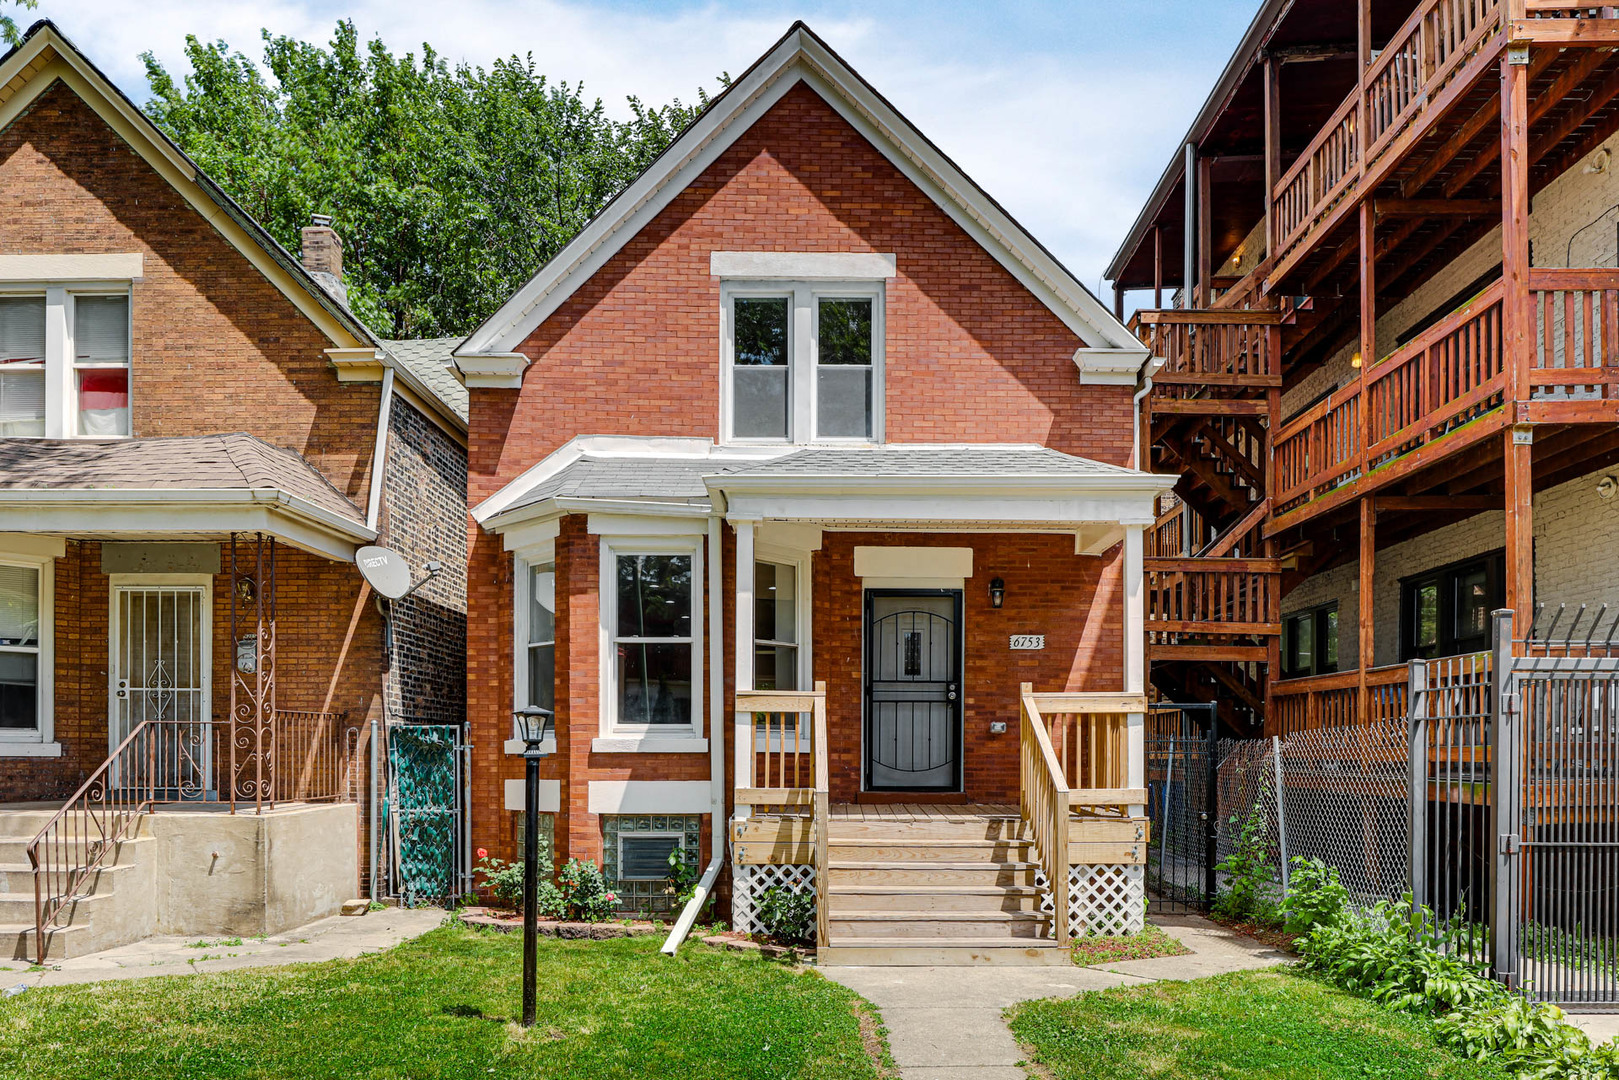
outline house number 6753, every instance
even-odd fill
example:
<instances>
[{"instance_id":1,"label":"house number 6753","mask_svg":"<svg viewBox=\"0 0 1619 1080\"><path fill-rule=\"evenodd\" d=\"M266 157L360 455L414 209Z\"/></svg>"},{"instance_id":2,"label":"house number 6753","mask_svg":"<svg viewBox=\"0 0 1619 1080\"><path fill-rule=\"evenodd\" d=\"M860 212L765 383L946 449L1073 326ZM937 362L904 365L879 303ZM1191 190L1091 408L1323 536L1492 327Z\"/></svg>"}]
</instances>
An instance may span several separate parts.
<instances>
[{"instance_id":1,"label":"house number 6753","mask_svg":"<svg viewBox=\"0 0 1619 1080\"><path fill-rule=\"evenodd\" d=\"M1016 634L1010 636L1010 649L1015 650L1043 650L1045 646L1045 636L1032 634Z\"/></svg>"}]
</instances>

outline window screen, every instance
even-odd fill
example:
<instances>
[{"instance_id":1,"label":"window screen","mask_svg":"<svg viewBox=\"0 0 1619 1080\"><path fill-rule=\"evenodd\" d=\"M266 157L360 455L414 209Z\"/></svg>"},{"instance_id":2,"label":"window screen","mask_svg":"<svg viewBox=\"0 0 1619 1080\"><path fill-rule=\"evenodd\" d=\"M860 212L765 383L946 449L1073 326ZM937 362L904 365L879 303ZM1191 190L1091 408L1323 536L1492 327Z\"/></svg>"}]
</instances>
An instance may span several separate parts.
<instances>
[{"instance_id":1,"label":"window screen","mask_svg":"<svg viewBox=\"0 0 1619 1080\"><path fill-rule=\"evenodd\" d=\"M626 880L650 880L667 878L669 874L668 860L671 852L683 847L680 834L641 834L620 834L620 845L619 878Z\"/></svg>"},{"instance_id":2,"label":"window screen","mask_svg":"<svg viewBox=\"0 0 1619 1080\"><path fill-rule=\"evenodd\" d=\"M873 301L868 298L856 299L820 299L818 307L817 434L823 437L865 438L872 433L872 321Z\"/></svg>"}]
</instances>

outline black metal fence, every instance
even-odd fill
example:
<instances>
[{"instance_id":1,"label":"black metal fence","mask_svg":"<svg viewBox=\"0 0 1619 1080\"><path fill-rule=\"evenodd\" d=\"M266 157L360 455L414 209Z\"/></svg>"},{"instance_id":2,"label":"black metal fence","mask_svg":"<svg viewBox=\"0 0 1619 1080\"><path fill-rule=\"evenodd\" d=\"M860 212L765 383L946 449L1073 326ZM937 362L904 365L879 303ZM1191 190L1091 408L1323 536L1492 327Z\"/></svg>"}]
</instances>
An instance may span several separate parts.
<instances>
[{"instance_id":1,"label":"black metal fence","mask_svg":"<svg viewBox=\"0 0 1619 1080\"><path fill-rule=\"evenodd\" d=\"M1218 747L1214 704L1152 704L1144 740L1151 834L1146 867L1150 914L1170 914L1208 911L1215 892Z\"/></svg>"}]
</instances>

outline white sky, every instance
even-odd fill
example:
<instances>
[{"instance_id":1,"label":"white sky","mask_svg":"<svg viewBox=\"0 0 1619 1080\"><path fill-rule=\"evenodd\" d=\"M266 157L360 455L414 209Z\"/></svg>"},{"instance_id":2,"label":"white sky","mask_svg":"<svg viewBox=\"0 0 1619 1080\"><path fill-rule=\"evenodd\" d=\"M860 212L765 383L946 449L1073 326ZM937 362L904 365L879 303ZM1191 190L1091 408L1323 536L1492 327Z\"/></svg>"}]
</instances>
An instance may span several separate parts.
<instances>
[{"instance_id":1,"label":"white sky","mask_svg":"<svg viewBox=\"0 0 1619 1080\"><path fill-rule=\"evenodd\" d=\"M554 79L583 80L587 91L621 115L627 94L658 104L677 96L690 101L722 71L740 73L801 17L911 120L1093 288L1253 13L1258 0L1054 0L1017 4L891 2L725 3L574 2L570 0L276 0L41 0L36 10L16 13L19 24L48 16L138 103L149 96L138 54L151 49L176 76L182 74L185 37L219 40L257 60L262 57L260 28L324 44L338 18L354 19L363 40L379 35L394 52L417 51L424 40L451 61L486 65L498 56L532 52L539 68Z\"/></svg>"}]
</instances>

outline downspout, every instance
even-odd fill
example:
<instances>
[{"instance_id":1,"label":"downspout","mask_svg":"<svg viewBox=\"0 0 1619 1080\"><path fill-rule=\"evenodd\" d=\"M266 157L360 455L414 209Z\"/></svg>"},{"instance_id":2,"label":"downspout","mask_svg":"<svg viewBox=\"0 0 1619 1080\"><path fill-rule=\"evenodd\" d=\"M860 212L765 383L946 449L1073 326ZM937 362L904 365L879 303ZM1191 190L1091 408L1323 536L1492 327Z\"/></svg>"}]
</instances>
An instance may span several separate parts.
<instances>
[{"instance_id":1,"label":"downspout","mask_svg":"<svg viewBox=\"0 0 1619 1080\"><path fill-rule=\"evenodd\" d=\"M372 460L370 489L368 495L367 526L373 530L377 529L380 516L384 474L395 372L390 365L383 372L377 429ZM381 839L381 801L379 794L381 734L377 717L373 715L370 726L371 751L370 760L369 854L370 878L368 898L374 902L378 899L378 863ZM378 597L384 621L384 649L390 653L392 638L389 613ZM383 671L383 707L386 712L392 663L390 655Z\"/></svg>"},{"instance_id":2,"label":"downspout","mask_svg":"<svg viewBox=\"0 0 1619 1080\"><path fill-rule=\"evenodd\" d=\"M1143 361L1138 378L1138 388L1132 399L1132 416L1133 432L1131 468L1139 470L1144 466L1141 460L1141 403L1152 388L1152 378L1161 368L1165 362L1162 358L1150 355Z\"/></svg>"},{"instance_id":3,"label":"downspout","mask_svg":"<svg viewBox=\"0 0 1619 1080\"><path fill-rule=\"evenodd\" d=\"M1197 241L1198 235L1197 210L1198 204L1197 175L1198 150L1195 143L1188 141L1184 148L1183 182L1184 200L1182 309L1193 308L1197 260Z\"/></svg>"}]
</instances>

